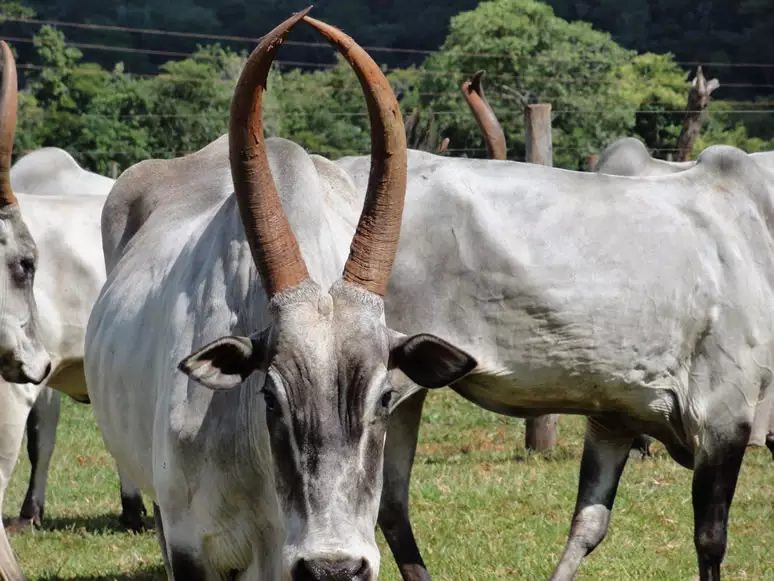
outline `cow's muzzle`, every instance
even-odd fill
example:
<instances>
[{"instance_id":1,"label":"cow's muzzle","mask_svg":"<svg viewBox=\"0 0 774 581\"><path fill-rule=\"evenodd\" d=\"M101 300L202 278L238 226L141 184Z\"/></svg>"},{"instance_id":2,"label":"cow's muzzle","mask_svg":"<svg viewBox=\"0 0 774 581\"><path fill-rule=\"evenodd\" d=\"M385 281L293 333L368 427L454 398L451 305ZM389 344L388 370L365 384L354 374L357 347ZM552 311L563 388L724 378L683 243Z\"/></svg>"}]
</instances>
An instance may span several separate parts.
<instances>
[{"instance_id":1,"label":"cow's muzzle","mask_svg":"<svg viewBox=\"0 0 774 581\"><path fill-rule=\"evenodd\" d=\"M293 568L292 577L293 581L369 581L371 577L371 570L365 558L359 559L334 560L324 559L300 559Z\"/></svg>"}]
</instances>

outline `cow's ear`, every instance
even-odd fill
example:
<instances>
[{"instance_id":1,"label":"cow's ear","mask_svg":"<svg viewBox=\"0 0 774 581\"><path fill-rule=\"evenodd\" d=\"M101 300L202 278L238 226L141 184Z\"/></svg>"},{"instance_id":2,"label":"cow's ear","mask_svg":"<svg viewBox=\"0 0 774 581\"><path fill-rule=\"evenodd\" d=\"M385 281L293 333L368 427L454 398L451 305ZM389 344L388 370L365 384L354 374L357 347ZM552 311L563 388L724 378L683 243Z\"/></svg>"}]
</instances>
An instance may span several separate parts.
<instances>
[{"instance_id":1,"label":"cow's ear","mask_svg":"<svg viewBox=\"0 0 774 581\"><path fill-rule=\"evenodd\" d=\"M392 338L390 352L390 368L398 368L415 383L425 388L438 388L451 384L465 376L477 366L477 361L467 353L446 341L430 334L420 334L408 337L396 333Z\"/></svg>"},{"instance_id":2,"label":"cow's ear","mask_svg":"<svg viewBox=\"0 0 774 581\"><path fill-rule=\"evenodd\" d=\"M249 337L228 336L218 339L190 355L181 361L178 366L181 371L208 388L215 390L221 390L230 389L240 384L254 371L264 367L267 359L268 343L268 330Z\"/></svg>"}]
</instances>

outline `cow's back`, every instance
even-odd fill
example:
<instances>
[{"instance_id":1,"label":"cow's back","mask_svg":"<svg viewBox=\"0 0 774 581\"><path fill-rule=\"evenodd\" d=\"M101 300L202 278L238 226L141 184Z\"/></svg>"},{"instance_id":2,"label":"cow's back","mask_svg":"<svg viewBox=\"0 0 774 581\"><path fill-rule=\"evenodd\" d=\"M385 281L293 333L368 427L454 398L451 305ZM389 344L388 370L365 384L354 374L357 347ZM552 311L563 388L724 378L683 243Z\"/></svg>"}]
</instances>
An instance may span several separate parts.
<instances>
[{"instance_id":1,"label":"cow's back","mask_svg":"<svg viewBox=\"0 0 774 581\"><path fill-rule=\"evenodd\" d=\"M46 147L34 151L22 157L12 166L10 174L13 189L18 192L40 195L93 195L106 196L115 182L110 178L82 169L72 156L64 150L54 147Z\"/></svg>"},{"instance_id":2,"label":"cow's back","mask_svg":"<svg viewBox=\"0 0 774 581\"><path fill-rule=\"evenodd\" d=\"M228 155L228 140L225 134L195 153L183 157L165 160L145 160L129 168L119 177L109 195L102 216L102 241L107 270L110 271L123 252L127 244L157 208L163 208L190 201L192 214L205 208L214 200L224 198L233 192Z\"/></svg>"},{"instance_id":3,"label":"cow's back","mask_svg":"<svg viewBox=\"0 0 774 581\"><path fill-rule=\"evenodd\" d=\"M693 166L696 162L671 162L652 157L643 143L635 138L628 137L619 139L610 145L603 151L595 168L596 172L605 174L623 176L657 176L678 173Z\"/></svg>"}]
</instances>

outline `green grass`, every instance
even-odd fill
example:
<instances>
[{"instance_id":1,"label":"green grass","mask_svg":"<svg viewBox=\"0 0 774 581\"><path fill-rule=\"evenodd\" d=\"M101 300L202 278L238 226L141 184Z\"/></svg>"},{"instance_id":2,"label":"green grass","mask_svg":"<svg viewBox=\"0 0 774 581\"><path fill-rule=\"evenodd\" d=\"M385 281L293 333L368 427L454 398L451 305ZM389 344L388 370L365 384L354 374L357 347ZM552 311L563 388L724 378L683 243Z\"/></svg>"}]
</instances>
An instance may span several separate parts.
<instances>
[{"instance_id":1,"label":"green grass","mask_svg":"<svg viewBox=\"0 0 774 581\"><path fill-rule=\"evenodd\" d=\"M548 457L526 456L523 447L523 422L486 413L450 393L433 393L428 399L412 486L414 525L430 571L440 580L546 579L563 546L575 498L583 425L581 418L563 418L560 427L561 445ZM12 543L24 570L31 579L161 579L165 576L153 532L136 535L122 532L116 520L119 509L118 484L111 459L104 450L89 407L65 403L47 499L47 516L44 530L13 536ZM691 528L690 472L672 462L659 447L653 460L631 460L623 476L608 539L583 563L579 580L692 580L697 578ZM774 580L774 462L766 449L754 449L747 452L731 516L729 552L725 563L726 580ZM18 466L4 505L4 516L14 516L23 497L28 467L26 460ZM382 580L399 579L388 551L383 550Z\"/></svg>"}]
</instances>

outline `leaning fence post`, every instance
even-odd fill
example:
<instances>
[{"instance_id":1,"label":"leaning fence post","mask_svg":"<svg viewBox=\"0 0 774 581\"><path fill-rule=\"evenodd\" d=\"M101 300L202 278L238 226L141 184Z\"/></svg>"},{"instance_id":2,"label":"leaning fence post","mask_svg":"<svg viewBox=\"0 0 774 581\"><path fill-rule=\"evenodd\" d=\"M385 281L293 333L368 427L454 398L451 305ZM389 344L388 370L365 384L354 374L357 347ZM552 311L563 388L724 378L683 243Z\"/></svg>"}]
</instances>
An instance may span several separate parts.
<instances>
[{"instance_id":1,"label":"leaning fence post","mask_svg":"<svg viewBox=\"0 0 774 581\"><path fill-rule=\"evenodd\" d=\"M525 131L526 161L552 167L551 104L526 104L524 109ZM558 414L551 414L527 419L525 445L526 449L539 452L546 451L554 447L557 441Z\"/></svg>"}]
</instances>

